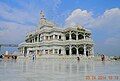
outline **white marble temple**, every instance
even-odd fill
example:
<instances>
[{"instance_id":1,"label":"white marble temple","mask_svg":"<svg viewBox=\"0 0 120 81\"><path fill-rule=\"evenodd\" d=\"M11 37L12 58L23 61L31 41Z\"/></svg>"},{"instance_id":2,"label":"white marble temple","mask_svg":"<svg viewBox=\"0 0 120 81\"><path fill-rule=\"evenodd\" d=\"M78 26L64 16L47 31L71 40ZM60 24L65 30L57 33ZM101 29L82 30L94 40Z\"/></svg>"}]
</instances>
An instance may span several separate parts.
<instances>
[{"instance_id":1,"label":"white marble temple","mask_svg":"<svg viewBox=\"0 0 120 81\"><path fill-rule=\"evenodd\" d=\"M37 55L57 55L64 56L62 55L75 56L94 56L94 44L91 35L91 31L79 25L73 26L74 27L61 28L57 27L54 23L51 22L46 19L44 14L41 10L40 16L41 15L40 21L38 26L35 31L27 33L25 41L20 44L19 43L19 48L18 48L21 53L23 53L24 56L26 56L34 52Z\"/></svg>"}]
</instances>

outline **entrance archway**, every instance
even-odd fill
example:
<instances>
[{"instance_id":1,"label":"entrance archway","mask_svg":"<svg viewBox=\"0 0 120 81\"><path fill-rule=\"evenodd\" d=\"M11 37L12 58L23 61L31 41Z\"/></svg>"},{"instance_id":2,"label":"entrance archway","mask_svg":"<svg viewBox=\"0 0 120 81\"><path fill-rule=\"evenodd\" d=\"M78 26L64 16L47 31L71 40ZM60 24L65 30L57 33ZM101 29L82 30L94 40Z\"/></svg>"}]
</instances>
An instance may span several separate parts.
<instances>
[{"instance_id":1,"label":"entrance archway","mask_svg":"<svg viewBox=\"0 0 120 81\"><path fill-rule=\"evenodd\" d=\"M84 55L84 51L83 47L79 47L81 48L78 48L78 53L82 55Z\"/></svg>"},{"instance_id":2,"label":"entrance archway","mask_svg":"<svg viewBox=\"0 0 120 81\"><path fill-rule=\"evenodd\" d=\"M68 47L64 50L66 50L66 55L69 55L69 47Z\"/></svg>"},{"instance_id":3,"label":"entrance archway","mask_svg":"<svg viewBox=\"0 0 120 81\"><path fill-rule=\"evenodd\" d=\"M77 51L75 47L73 47L72 50L72 55L76 55Z\"/></svg>"}]
</instances>

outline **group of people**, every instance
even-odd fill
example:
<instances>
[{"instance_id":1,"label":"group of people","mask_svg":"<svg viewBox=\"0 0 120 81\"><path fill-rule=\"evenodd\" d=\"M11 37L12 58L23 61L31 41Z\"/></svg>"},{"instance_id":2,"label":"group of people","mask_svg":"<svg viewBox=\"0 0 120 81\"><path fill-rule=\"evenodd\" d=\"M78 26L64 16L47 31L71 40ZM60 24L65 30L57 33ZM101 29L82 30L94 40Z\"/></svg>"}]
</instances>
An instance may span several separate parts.
<instances>
[{"instance_id":1,"label":"group of people","mask_svg":"<svg viewBox=\"0 0 120 81\"><path fill-rule=\"evenodd\" d=\"M13 57L12 55L12 59L15 59L16 61L17 57L15 54Z\"/></svg>"},{"instance_id":2,"label":"group of people","mask_svg":"<svg viewBox=\"0 0 120 81\"><path fill-rule=\"evenodd\" d=\"M101 61L105 61L105 55L103 53L101 56ZM78 62L80 59L80 57L77 57Z\"/></svg>"},{"instance_id":3,"label":"group of people","mask_svg":"<svg viewBox=\"0 0 120 81\"><path fill-rule=\"evenodd\" d=\"M17 59L17 55L2 55L4 54L0 55L0 58L3 59L15 59L16 60Z\"/></svg>"}]
</instances>

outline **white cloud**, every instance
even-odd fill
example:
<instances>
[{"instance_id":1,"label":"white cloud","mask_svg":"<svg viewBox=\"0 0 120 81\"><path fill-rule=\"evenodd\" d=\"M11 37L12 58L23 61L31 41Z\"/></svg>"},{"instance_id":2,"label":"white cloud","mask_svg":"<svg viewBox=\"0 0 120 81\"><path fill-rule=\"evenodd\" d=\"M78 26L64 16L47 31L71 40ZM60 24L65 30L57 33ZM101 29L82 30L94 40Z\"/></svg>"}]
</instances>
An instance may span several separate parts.
<instances>
[{"instance_id":1,"label":"white cloud","mask_svg":"<svg viewBox=\"0 0 120 81\"><path fill-rule=\"evenodd\" d=\"M92 16L91 12L86 11L88 10L75 9L68 17L65 21L67 25L69 24L71 25L80 24L87 28L90 28L98 30L101 29L103 32L103 30L107 32L105 33L109 35L107 36L110 36L115 37L117 35L119 35L120 37L120 32L119 34L120 30L120 9L118 8L114 8L107 10L102 14L99 16L95 18ZM111 38L110 39L106 39L105 41L114 41L112 40L111 39L112 38L110 37L107 38ZM114 42L115 40L120 39L119 37L118 37L115 38Z\"/></svg>"},{"instance_id":2,"label":"white cloud","mask_svg":"<svg viewBox=\"0 0 120 81\"><path fill-rule=\"evenodd\" d=\"M93 12L89 12L86 10L76 9L67 17L65 21L67 25L71 25L71 24L75 25L76 24L80 24L88 28L93 28L98 27L96 28L101 27L105 27L109 28L107 27L112 28L120 28L120 23L119 25L120 19L120 9L118 8L112 8L114 9L107 10L101 15L95 18L91 15L95 15L91 13Z\"/></svg>"},{"instance_id":3,"label":"white cloud","mask_svg":"<svg viewBox=\"0 0 120 81\"><path fill-rule=\"evenodd\" d=\"M119 25L120 19L120 9L118 8L112 8L114 9L107 10L100 16L95 19L94 22L91 23L93 27L103 27L106 28L104 27L115 28L120 28L120 23Z\"/></svg>"},{"instance_id":4,"label":"white cloud","mask_svg":"<svg viewBox=\"0 0 120 81\"><path fill-rule=\"evenodd\" d=\"M94 28L95 26L97 31L97 28L100 29L104 30L108 37L107 36L104 42L104 44L109 45L107 46L112 46L110 45L118 47L120 42L120 32L119 34L120 30L120 9L118 8L112 8L114 9L107 10L100 16L96 19L95 20L95 21L91 23Z\"/></svg>"},{"instance_id":5,"label":"white cloud","mask_svg":"<svg viewBox=\"0 0 120 81\"><path fill-rule=\"evenodd\" d=\"M93 13L86 11L88 10L75 9L77 10L75 10L70 14L66 20L65 19L66 25L70 26L69 25L81 24L79 25L88 25L91 21L92 19L93 21L92 14Z\"/></svg>"}]
</instances>

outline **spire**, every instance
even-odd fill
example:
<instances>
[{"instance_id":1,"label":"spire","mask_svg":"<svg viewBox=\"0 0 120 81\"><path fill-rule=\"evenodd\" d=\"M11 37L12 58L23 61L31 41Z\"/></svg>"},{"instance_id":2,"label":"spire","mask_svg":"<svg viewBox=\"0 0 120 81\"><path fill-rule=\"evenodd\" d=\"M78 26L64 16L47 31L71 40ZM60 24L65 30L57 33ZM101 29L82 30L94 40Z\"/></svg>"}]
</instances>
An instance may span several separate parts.
<instances>
[{"instance_id":1,"label":"spire","mask_svg":"<svg viewBox=\"0 0 120 81\"><path fill-rule=\"evenodd\" d=\"M45 16L44 12L41 10L40 15L40 22L39 23L40 27L43 26L47 26L52 27L54 24L46 19Z\"/></svg>"},{"instance_id":2,"label":"spire","mask_svg":"<svg viewBox=\"0 0 120 81\"><path fill-rule=\"evenodd\" d=\"M40 17L40 23L41 25L45 25L46 23L46 19L43 11L41 9L40 15L41 19Z\"/></svg>"},{"instance_id":3,"label":"spire","mask_svg":"<svg viewBox=\"0 0 120 81\"><path fill-rule=\"evenodd\" d=\"M41 9L40 15L42 20L44 18L45 20L45 16L43 11Z\"/></svg>"}]
</instances>

